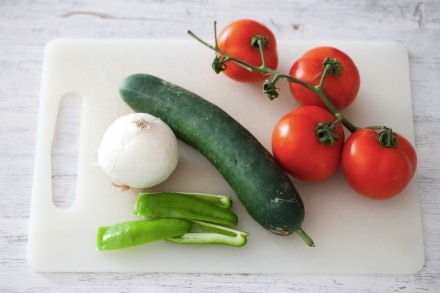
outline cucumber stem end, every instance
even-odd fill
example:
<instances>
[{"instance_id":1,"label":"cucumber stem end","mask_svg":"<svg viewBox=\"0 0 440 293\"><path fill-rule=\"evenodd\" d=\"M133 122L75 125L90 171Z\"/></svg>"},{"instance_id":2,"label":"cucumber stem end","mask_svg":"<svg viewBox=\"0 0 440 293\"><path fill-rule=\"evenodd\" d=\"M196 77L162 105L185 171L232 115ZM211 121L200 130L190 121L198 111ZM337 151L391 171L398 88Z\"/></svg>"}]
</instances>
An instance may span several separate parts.
<instances>
[{"instance_id":1,"label":"cucumber stem end","mask_svg":"<svg viewBox=\"0 0 440 293\"><path fill-rule=\"evenodd\" d=\"M296 232L303 240L307 245L311 247L315 247L315 244L312 238L300 227L296 230Z\"/></svg>"}]
</instances>

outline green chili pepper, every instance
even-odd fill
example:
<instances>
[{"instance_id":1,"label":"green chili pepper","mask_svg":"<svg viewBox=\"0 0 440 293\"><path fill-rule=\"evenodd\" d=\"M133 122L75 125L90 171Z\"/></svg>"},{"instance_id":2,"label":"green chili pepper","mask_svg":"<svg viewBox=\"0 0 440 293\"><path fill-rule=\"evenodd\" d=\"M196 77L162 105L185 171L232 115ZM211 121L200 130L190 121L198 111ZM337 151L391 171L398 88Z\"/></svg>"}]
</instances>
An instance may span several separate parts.
<instances>
[{"instance_id":1,"label":"green chili pepper","mask_svg":"<svg viewBox=\"0 0 440 293\"><path fill-rule=\"evenodd\" d=\"M201 221L191 220L191 227L190 231L183 234L179 236L169 237L165 240L172 242L182 244L220 244L238 247L244 246L247 242L247 237L249 234L245 232L211 223L203 222Z\"/></svg>"},{"instance_id":2,"label":"green chili pepper","mask_svg":"<svg viewBox=\"0 0 440 293\"><path fill-rule=\"evenodd\" d=\"M155 217L176 218L200 220L219 224L232 225L236 225L238 220L237 215L229 209L221 207L212 203L193 196L188 196L182 193L139 193L135 206L135 214L145 217Z\"/></svg>"},{"instance_id":3,"label":"green chili pepper","mask_svg":"<svg viewBox=\"0 0 440 293\"><path fill-rule=\"evenodd\" d=\"M178 236L190 231L192 223L186 220L181 219L159 218L161 219L131 221L119 223L111 226L99 227L97 235L97 246L99 250L107 250L118 249L142 244L172 237Z\"/></svg>"},{"instance_id":4,"label":"green chili pepper","mask_svg":"<svg viewBox=\"0 0 440 293\"><path fill-rule=\"evenodd\" d=\"M233 202L231 196L227 195L212 194L200 193L194 193L172 192L142 192L142 194L156 195L171 194L175 194L192 197L195 198L214 204L220 207L228 209L232 207Z\"/></svg>"}]
</instances>

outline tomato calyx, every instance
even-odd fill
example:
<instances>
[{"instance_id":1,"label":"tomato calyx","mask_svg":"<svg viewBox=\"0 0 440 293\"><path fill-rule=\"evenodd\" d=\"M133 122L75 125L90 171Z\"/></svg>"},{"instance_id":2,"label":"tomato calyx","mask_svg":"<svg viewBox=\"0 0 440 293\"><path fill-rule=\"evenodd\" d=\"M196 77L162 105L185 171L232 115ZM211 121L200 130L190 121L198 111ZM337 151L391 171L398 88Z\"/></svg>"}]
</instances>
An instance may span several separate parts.
<instances>
[{"instance_id":1,"label":"tomato calyx","mask_svg":"<svg viewBox=\"0 0 440 293\"><path fill-rule=\"evenodd\" d=\"M336 132L336 128L338 124L342 121L337 119L333 122L328 121L326 122L322 122L318 123L315 130L318 138L319 142L328 146L332 146L334 145L336 141L340 139Z\"/></svg>"},{"instance_id":2,"label":"tomato calyx","mask_svg":"<svg viewBox=\"0 0 440 293\"><path fill-rule=\"evenodd\" d=\"M273 100L279 96L278 90L279 90L276 86L276 82L279 78L279 75L275 75L272 81L266 80L264 81L263 86L263 93L271 100Z\"/></svg>"},{"instance_id":3,"label":"tomato calyx","mask_svg":"<svg viewBox=\"0 0 440 293\"><path fill-rule=\"evenodd\" d=\"M389 127L385 126L370 126L372 127L367 127L368 129L372 129L376 131L379 144L383 147L388 148L397 148L398 146L398 141L396 133Z\"/></svg>"},{"instance_id":4,"label":"tomato calyx","mask_svg":"<svg viewBox=\"0 0 440 293\"><path fill-rule=\"evenodd\" d=\"M269 42L269 38L265 36L263 36L256 34L258 35L253 36L251 39L250 45L254 48L259 49L259 50L266 47L267 46Z\"/></svg>"},{"instance_id":5,"label":"tomato calyx","mask_svg":"<svg viewBox=\"0 0 440 293\"><path fill-rule=\"evenodd\" d=\"M222 56L216 56L213 61L212 64L212 68L216 74L218 74L225 70L226 70L227 67L225 63L227 62L227 60L225 61L226 58Z\"/></svg>"},{"instance_id":6,"label":"tomato calyx","mask_svg":"<svg viewBox=\"0 0 440 293\"><path fill-rule=\"evenodd\" d=\"M381 130L378 133L379 141L382 146L388 148L397 148L398 144L397 143L397 139L396 135L392 130L391 128L384 126L383 126Z\"/></svg>"},{"instance_id":7,"label":"tomato calyx","mask_svg":"<svg viewBox=\"0 0 440 293\"><path fill-rule=\"evenodd\" d=\"M335 58L330 58L328 57L324 59L323 63L324 71L327 70L328 74L335 76L338 76L342 74L343 70L344 69L342 64ZM322 86L323 81L321 78L321 82L320 85Z\"/></svg>"}]
</instances>

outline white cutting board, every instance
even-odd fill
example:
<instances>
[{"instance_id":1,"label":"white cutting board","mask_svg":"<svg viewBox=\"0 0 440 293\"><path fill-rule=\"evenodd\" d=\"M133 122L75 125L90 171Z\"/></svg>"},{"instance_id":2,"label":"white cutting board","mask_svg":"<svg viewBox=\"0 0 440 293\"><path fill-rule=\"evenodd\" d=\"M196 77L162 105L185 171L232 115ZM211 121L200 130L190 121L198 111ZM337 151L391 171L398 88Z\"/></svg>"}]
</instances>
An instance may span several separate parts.
<instances>
[{"instance_id":1,"label":"white cutting board","mask_svg":"<svg viewBox=\"0 0 440 293\"><path fill-rule=\"evenodd\" d=\"M249 217L227 184L214 168L198 153L184 144L180 144L180 161L177 170L169 180L155 189L165 191L188 191L234 195L234 209L239 215L239 228L250 233L247 246L240 248L217 246L183 246L162 241L117 251L100 252L95 248L97 227L137 218L132 213L137 192L129 191L123 192L109 185L109 181L97 165L96 149L104 130L115 118L131 111L121 102L118 92L120 81L129 74L143 72L153 74L184 87L219 105L257 136L269 150L272 127L279 118L297 105L290 96L287 86L283 81L279 83L281 96L272 102L262 94L260 85L240 84L211 71L213 52L192 39L183 41L147 40L56 40L46 47L43 74L34 183L31 206L28 254L30 264L36 271L90 271L262 273L369 274L409 274L417 272L424 265L424 249L418 189L416 176L403 193L388 201L375 201L359 196L348 187L340 172L330 179L319 183L307 183L294 181L304 200L306 215L303 227L314 240L317 247L310 248L296 235L281 237L264 230ZM333 45L347 52L359 66L362 82L358 99L343 113L356 124L362 126L384 124L401 133L414 142L413 123L407 50L401 45L389 42L281 41L279 45L280 66L279 71L287 73L293 61L308 49L318 45ZM76 202L68 209L57 208L52 203L51 167L51 147L60 98L72 92L82 96L82 110Z\"/></svg>"}]
</instances>

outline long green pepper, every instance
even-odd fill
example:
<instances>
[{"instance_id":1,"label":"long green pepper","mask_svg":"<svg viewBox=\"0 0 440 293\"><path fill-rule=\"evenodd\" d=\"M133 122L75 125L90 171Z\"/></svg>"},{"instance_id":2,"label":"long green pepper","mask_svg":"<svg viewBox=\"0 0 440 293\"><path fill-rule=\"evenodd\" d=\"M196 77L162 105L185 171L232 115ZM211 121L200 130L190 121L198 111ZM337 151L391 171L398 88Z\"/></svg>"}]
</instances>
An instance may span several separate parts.
<instances>
[{"instance_id":1,"label":"long green pepper","mask_svg":"<svg viewBox=\"0 0 440 293\"><path fill-rule=\"evenodd\" d=\"M237 224L237 215L230 210L232 203L231 196L199 193L159 192L152 193L144 192L139 194L135 206L135 214L149 218L141 220L124 222L111 226L99 227L97 237L97 246L99 250L108 250L119 249L164 239L170 242L181 244L219 244L240 247L246 244L248 233L223 226L226 225L231 226Z\"/></svg>"},{"instance_id":2,"label":"long green pepper","mask_svg":"<svg viewBox=\"0 0 440 293\"><path fill-rule=\"evenodd\" d=\"M192 225L189 221L181 219L161 218L160 219L128 221L109 226L99 227L97 235L97 246L99 250L110 250L124 248L164 239L170 237L178 236L190 231Z\"/></svg>"},{"instance_id":3,"label":"long green pepper","mask_svg":"<svg viewBox=\"0 0 440 293\"><path fill-rule=\"evenodd\" d=\"M206 195L197 194L197 196L189 195L182 193L173 193L163 192L161 193L139 193L135 206L134 214L144 217L161 217L174 218L191 219L227 225L236 225L238 221L237 215L227 208L225 208L211 202L212 199L206 200Z\"/></svg>"},{"instance_id":4,"label":"long green pepper","mask_svg":"<svg viewBox=\"0 0 440 293\"><path fill-rule=\"evenodd\" d=\"M189 193L175 192L175 194L179 195L187 196L199 199L209 203L211 203L223 208L228 209L232 207L233 202L231 196L225 195L212 194L200 193ZM164 192L157 192L159 193L155 193L156 194L160 194Z\"/></svg>"}]
</instances>

